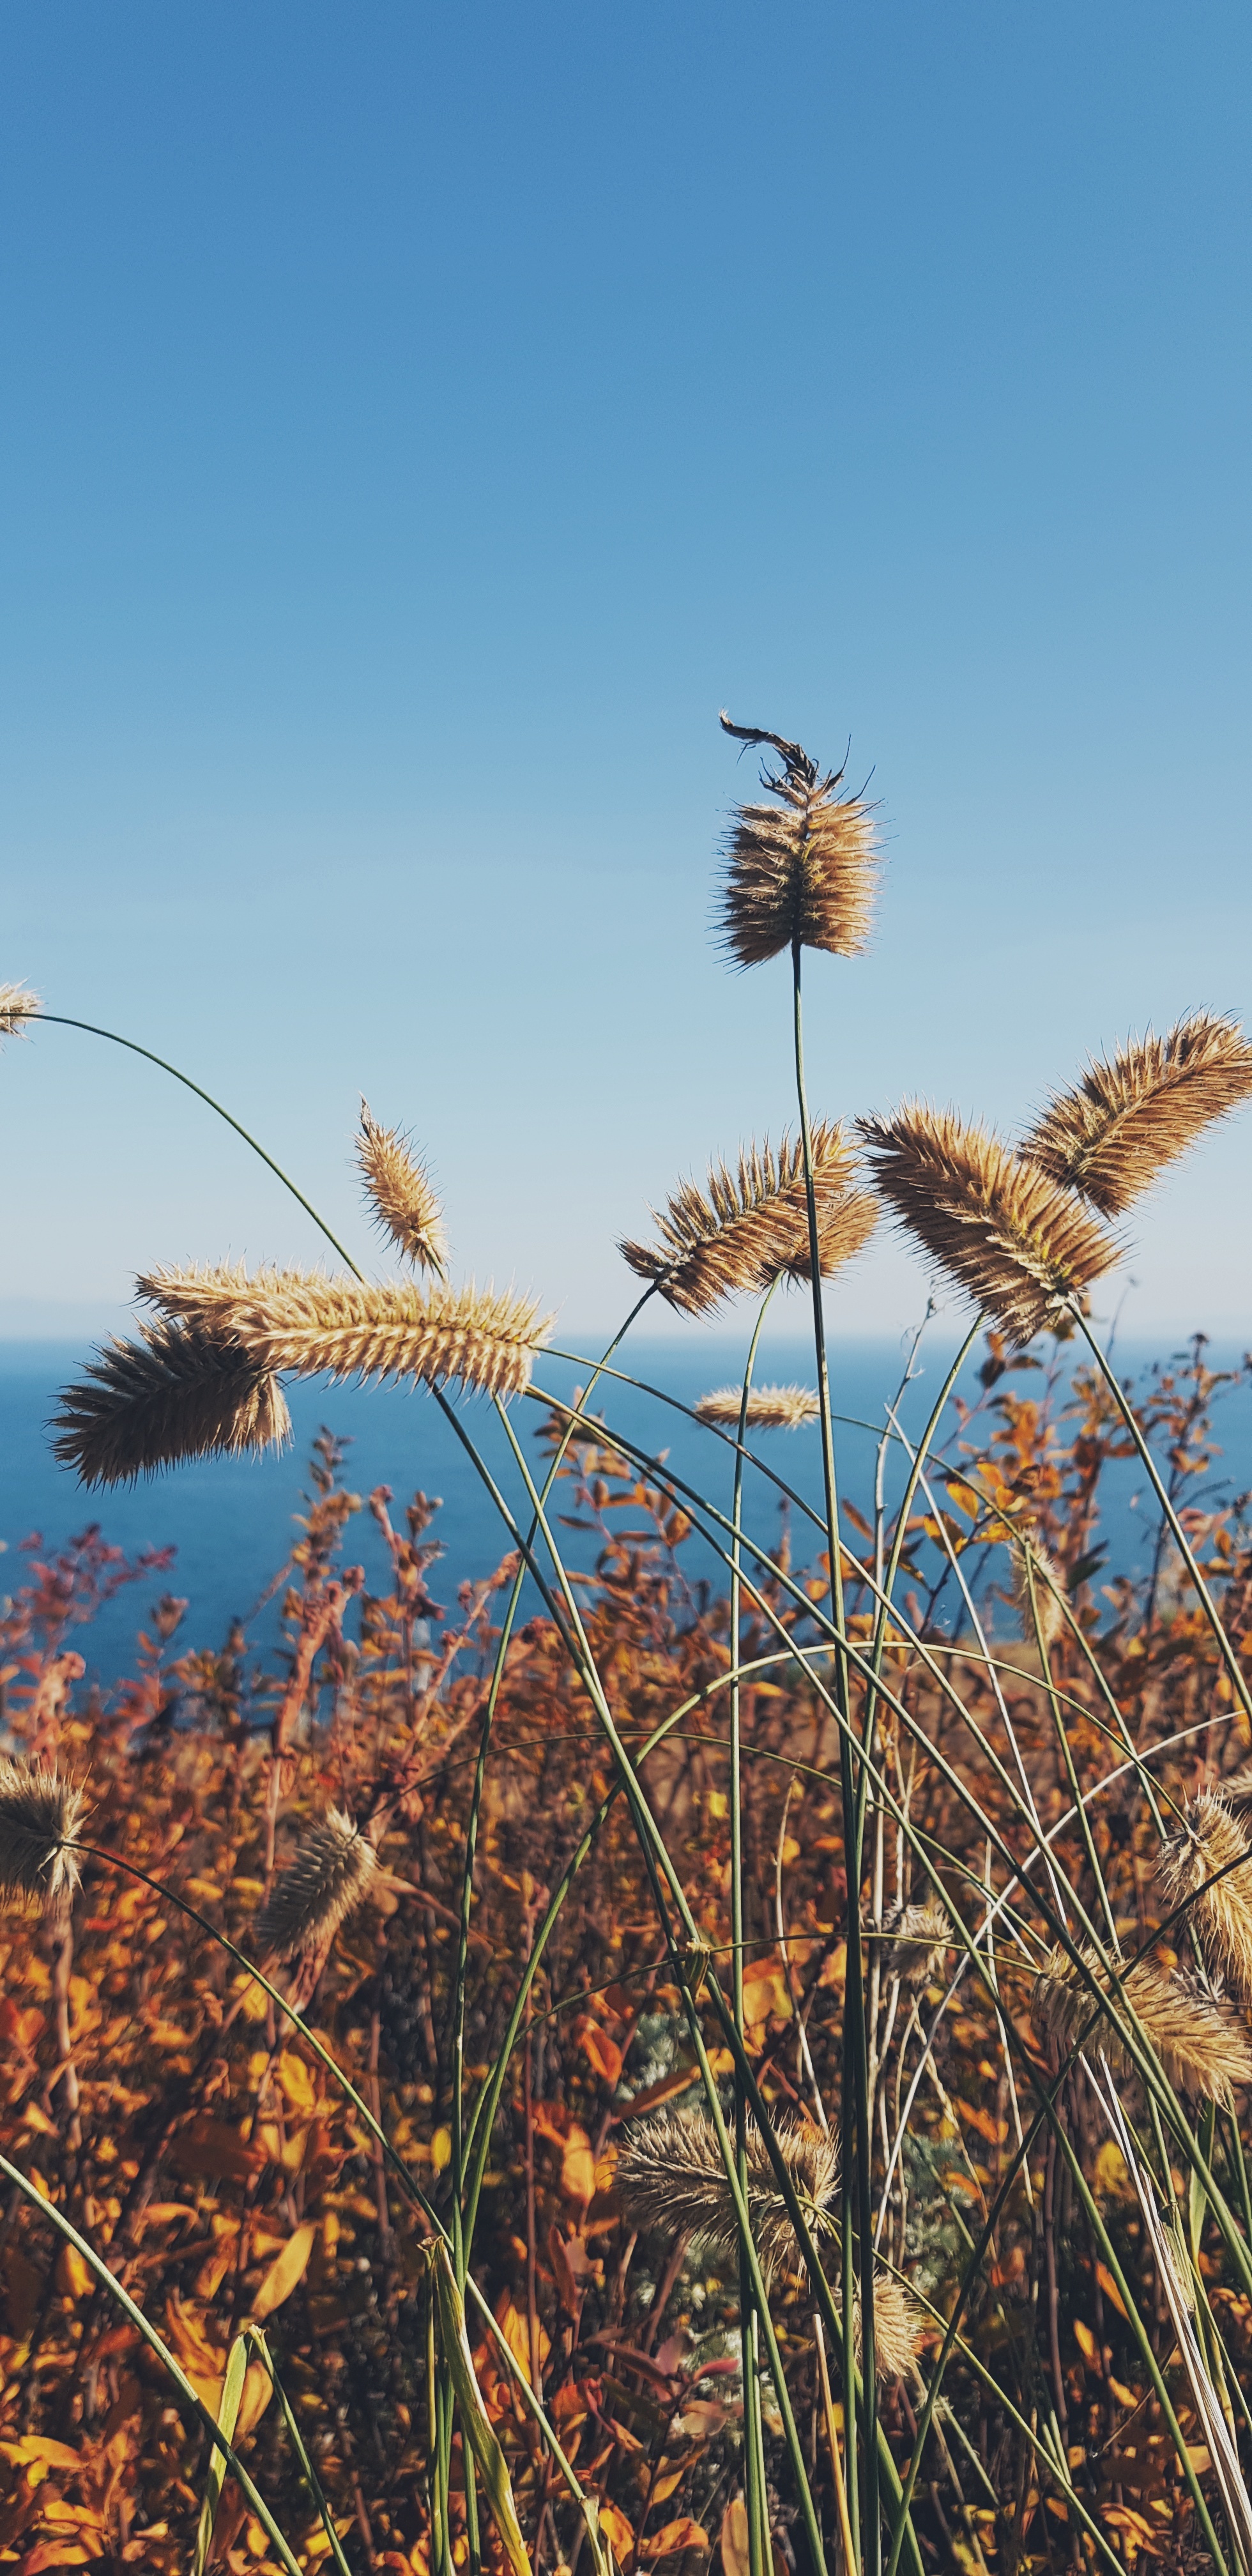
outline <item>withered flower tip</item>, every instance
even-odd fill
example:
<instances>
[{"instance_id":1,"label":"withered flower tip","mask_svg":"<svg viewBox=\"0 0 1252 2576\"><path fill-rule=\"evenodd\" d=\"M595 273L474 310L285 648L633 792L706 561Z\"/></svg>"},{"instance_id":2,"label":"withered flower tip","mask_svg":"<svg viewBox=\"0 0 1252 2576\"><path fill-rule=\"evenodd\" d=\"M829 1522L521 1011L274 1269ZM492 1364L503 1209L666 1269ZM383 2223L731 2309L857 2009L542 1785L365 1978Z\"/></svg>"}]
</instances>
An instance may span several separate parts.
<instances>
[{"instance_id":1,"label":"withered flower tip","mask_svg":"<svg viewBox=\"0 0 1252 2576\"><path fill-rule=\"evenodd\" d=\"M705 1313L734 1293L761 1293L777 1279L810 1280L811 1263L802 1141L784 1136L776 1152L767 1141L741 1149L735 1170L721 1160L710 1166L706 1190L682 1181L655 1217L659 1240L653 1245L624 1240L618 1248L636 1275L654 1281L668 1303L689 1314ZM867 1243L877 1221L871 1194L850 1187L853 1159L841 1124L819 1121L810 1132L821 1276L830 1277Z\"/></svg>"},{"instance_id":2,"label":"withered flower tip","mask_svg":"<svg viewBox=\"0 0 1252 2576\"><path fill-rule=\"evenodd\" d=\"M1021 1154L1059 1183L1077 1191L1106 1216L1120 1214L1213 1123L1221 1119L1252 1094L1252 1047L1235 1019L1201 1011L1179 1021L1165 1036L1130 1041L1109 1060L1095 1060L1074 1088L1057 1094L1021 1146Z\"/></svg>"},{"instance_id":3,"label":"withered flower tip","mask_svg":"<svg viewBox=\"0 0 1252 2576\"><path fill-rule=\"evenodd\" d=\"M998 1321L1010 1342L1019 1346L1059 1317L1069 1298L1084 1304L1086 1289L1119 1258L1119 1244L1042 1170L1014 1155L983 1127L921 1103L907 1103L891 1116L857 1120L878 1189L936 1264Z\"/></svg>"},{"instance_id":4,"label":"withered flower tip","mask_svg":"<svg viewBox=\"0 0 1252 2576\"><path fill-rule=\"evenodd\" d=\"M725 948L744 967L761 963L797 944L851 957L866 947L871 926L879 856L873 810L859 797L838 797L843 770L819 774L817 763L799 746L760 729L734 726L723 713L722 729L742 740L772 747L781 765L762 767L761 784L771 803L747 803L735 809L726 843L727 873L721 896L720 929Z\"/></svg>"}]
</instances>

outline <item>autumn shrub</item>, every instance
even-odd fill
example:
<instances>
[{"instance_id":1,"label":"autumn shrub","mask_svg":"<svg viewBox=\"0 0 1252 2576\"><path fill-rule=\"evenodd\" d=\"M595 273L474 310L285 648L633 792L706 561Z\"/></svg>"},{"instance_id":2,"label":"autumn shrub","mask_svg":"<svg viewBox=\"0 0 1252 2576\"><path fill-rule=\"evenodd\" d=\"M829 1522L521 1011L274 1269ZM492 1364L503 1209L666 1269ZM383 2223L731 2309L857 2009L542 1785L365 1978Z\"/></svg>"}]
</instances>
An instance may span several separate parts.
<instances>
[{"instance_id":1,"label":"autumn shrub","mask_svg":"<svg viewBox=\"0 0 1252 2576\"><path fill-rule=\"evenodd\" d=\"M1251 1559L1241 1500L1214 1483L1214 1407L1248 1372L1211 1370L1203 1340L1132 1390L1092 1326L1090 1294L1121 1254L1109 1222L1252 1089L1252 1050L1233 1021L1202 1012L1091 1065L1018 1142L918 1101L854 1124L811 1118L804 1076L801 956L863 947L879 871L874 813L790 741L726 725L768 754L760 795L731 820L721 930L738 966L789 958L798 1125L683 1180L624 1256L643 1288L621 1331L566 1400L540 1379L555 1327L530 1297L454 1281L438 1198L410 1141L363 1111L357 1161L397 1275L374 1281L317 1217L339 1269L158 1268L140 1279L135 1338L106 1345L61 1398L54 1444L89 1487L285 1439L285 1380L403 1379L427 1388L500 1513L502 1562L440 1604L435 1505L351 1494L334 1436L319 1441L272 1674L235 1630L218 1651L185 1647L186 1603L161 1596L124 1687L92 1694L77 1636L106 1594L168 1568L123 1560L94 1527L20 1586L3 1622L0 1879L15 1907L3 1926L4 2426L0 2553L29 2576L50 2565L562 2570L795 2571L1252 2566L1246 2367L1252 2324L1252 2207L1241 2122L1252 2078ZM873 1492L840 1497L826 1291L887 1210L975 1315L915 1442L884 1403ZM694 1406L710 1464L695 1484L612 1421L630 1324L653 1297L699 1316L746 1295L756 1306L741 1379ZM758 1382L764 1318L789 1290L812 1312L812 1385ZM1142 1578L1117 1564L1112 1484L1132 1461L1157 1534ZM818 1428L820 1492L791 1480L787 1431ZM3 988L0 1035L54 1019L18 987ZM595 1569L571 1570L560 1533L571 1517L597 1537ZM778 1519L745 1516L746 1465L774 1485ZM505 1466L483 1456L473 1399L492 1406ZM366 1508L377 1589L353 1549ZM517 1427L537 1407L542 1464Z\"/></svg>"}]
</instances>

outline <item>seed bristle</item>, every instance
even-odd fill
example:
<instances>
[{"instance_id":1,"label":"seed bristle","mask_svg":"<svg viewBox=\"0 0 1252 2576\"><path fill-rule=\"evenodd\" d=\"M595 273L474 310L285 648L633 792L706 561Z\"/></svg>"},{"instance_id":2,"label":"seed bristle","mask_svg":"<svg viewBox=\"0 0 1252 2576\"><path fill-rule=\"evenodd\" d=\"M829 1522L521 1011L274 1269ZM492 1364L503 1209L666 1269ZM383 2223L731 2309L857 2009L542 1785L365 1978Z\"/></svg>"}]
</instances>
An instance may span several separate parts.
<instances>
[{"instance_id":1,"label":"seed bristle","mask_svg":"<svg viewBox=\"0 0 1252 2576\"><path fill-rule=\"evenodd\" d=\"M355 1151L366 1192L380 1227L410 1261L442 1281L446 1279L448 1259L441 1207L428 1175L412 1151L411 1143L399 1130L380 1127L363 1100Z\"/></svg>"},{"instance_id":2,"label":"seed bristle","mask_svg":"<svg viewBox=\"0 0 1252 2576\"><path fill-rule=\"evenodd\" d=\"M747 1427L758 1429L797 1429L816 1419L820 1409L817 1392L798 1385L752 1387L749 1391L746 1416ZM741 1418L742 1388L732 1385L711 1391L697 1399L694 1411L703 1423L737 1429Z\"/></svg>"},{"instance_id":3,"label":"seed bristle","mask_svg":"<svg viewBox=\"0 0 1252 2576\"><path fill-rule=\"evenodd\" d=\"M1180 1924L1194 1923L1208 1959L1244 1998L1252 2000L1252 1852L1245 1827L1221 1795L1208 1790L1189 1803L1178 1826L1162 1846L1156 1869L1157 1885L1170 1912L1187 1897L1195 1899Z\"/></svg>"},{"instance_id":4,"label":"seed bristle","mask_svg":"<svg viewBox=\"0 0 1252 2576\"><path fill-rule=\"evenodd\" d=\"M288 1958L300 1951L321 1949L366 1895L378 1869L377 1851L346 1813L333 1807L304 1833L294 1859L277 1878L253 1926L253 1941L258 1957Z\"/></svg>"},{"instance_id":5,"label":"seed bristle","mask_svg":"<svg viewBox=\"0 0 1252 2576\"><path fill-rule=\"evenodd\" d=\"M637 1276L654 1281L665 1299L681 1311L700 1315L735 1293L761 1293L777 1279L808 1280L811 1268L802 1140L784 1135L776 1152L767 1141L742 1148L735 1168L720 1160L710 1165L705 1192L689 1181L680 1183L662 1211L653 1211L660 1240L651 1246L623 1240L618 1249ZM867 1242L877 1220L873 1197L850 1187L852 1156L841 1124L819 1121L811 1131L811 1158L822 1276L830 1277Z\"/></svg>"},{"instance_id":6,"label":"seed bristle","mask_svg":"<svg viewBox=\"0 0 1252 2576\"><path fill-rule=\"evenodd\" d=\"M734 2258L739 2242L734 2205L715 2129L706 2114L663 2113L628 2127L616 2174L616 2187L633 2225L670 2236L690 2235L727 2260ZM818 2236L830 2230L829 2205L839 2178L838 2142L812 2124L794 2120L774 2132L811 2232ZM798 2250L791 2222L760 2132L750 2124L747 2137L748 2211L761 2268L767 2284L781 2268L797 2259Z\"/></svg>"},{"instance_id":7,"label":"seed bristle","mask_svg":"<svg viewBox=\"0 0 1252 2576\"><path fill-rule=\"evenodd\" d=\"M999 1321L1009 1341L1018 1347L1059 1317L1071 1296L1084 1308L1086 1288L1119 1258L1120 1245L1041 1169L1016 1157L984 1127L914 1101L889 1116L858 1119L878 1189L938 1267Z\"/></svg>"},{"instance_id":8,"label":"seed bristle","mask_svg":"<svg viewBox=\"0 0 1252 2576\"><path fill-rule=\"evenodd\" d=\"M282 1390L269 1367L197 1320L164 1318L140 1325L140 1341L111 1340L87 1364L84 1382L64 1388L52 1426L54 1455L88 1486L127 1483L185 1459L218 1452L232 1454L284 1447L292 1428Z\"/></svg>"},{"instance_id":9,"label":"seed bristle","mask_svg":"<svg viewBox=\"0 0 1252 2576\"><path fill-rule=\"evenodd\" d=\"M1197 1980L1181 1971L1167 1972L1151 1959L1141 1959L1118 1969L1122 1997L1094 1952L1085 1947L1080 1954L1101 1993L1125 2018L1135 2017L1150 2042L1168 2079L1177 2090L1210 2099L1229 2108L1233 2085L1252 2083L1252 2039L1239 2013L1227 2000L1206 1995ZM1084 2047L1103 2053L1116 2073L1134 2073L1134 2063L1111 2021L1100 2011L1089 1988L1066 1951L1054 1948L1037 1978L1032 1997L1032 2018L1040 2032L1068 2048L1091 2021Z\"/></svg>"},{"instance_id":10,"label":"seed bristle","mask_svg":"<svg viewBox=\"0 0 1252 2576\"><path fill-rule=\"evenodd\" d=\"M70 1897L80 1882L76 1847L85 1799L84 1792L54 1768L27 1764L7 1756L0 1757L0 1893L54 1911Z\"/></svg>"},{"instance_id":11,"label":"seed bristle","mask_svg":"<svg viewBox=\"0 0 1252 2576\"><path fill-rule=\"evenodd\" d=\"M29 1025L40 1014L41 1004L38 996L20 984L0 984L0 1039L13 1035L24 1035Z\"/></svg>"},{"instance_id":12,"label":"seed bristle","mask_svg":"<svg viewBox=\"0 0 1252 2576\"><path fill-rule=\"evenodd\" d=\"M819 776L817 765L801 748L754 728L735 728L723 714L723 729L749 741L768 742L780 756L781 767L762 766L761 785L773 803L747 803L735 808L725 846L727 873L721 896L720 929L724 947L744 967L762 963L796 944L848 956L864 951L871 930L880 856L874 810L860 798L837 795L843 771Z\"/></svg>"},{"instance_id":13,"label":"seed bristle","mask_svg":"<svg viewBox=\"0 0 1252 2576\"><path fill-rule=\"evenodd\" d=\"M139 1280L138 1289L170 1315L191 1317L248 1355L253 1364L298 1375L388 1380L411 1377L434 1387L453 1379L470 1389L504 1397L520 1393L529 1382L533 1360L549 1334L554 1318L541 1315L536 1301L476 1286L421 1288L414 1282L361 1283L318 1273L260 1271L250 1280L241 1270L161 1270Z\"/></svg>"},{"instance_id":14,"label":"seed bristle","mask_svg":"<svg viewBox=\"0 0 1252 2576\"><path fill-rule=\"evenodd\" d=\"M1094 1060L1074 1088L1057 1093L1021 1145L1021 1154L1060 1184L1077 1191L1106 1216L1120 1214L1212 1124L1226 1116L1252 1094L1252 1047L1235 1019L1201 1011L1179 1021L1165 1036L1131 1040L1109 1060Z\"/></svg>"}]
</instances>

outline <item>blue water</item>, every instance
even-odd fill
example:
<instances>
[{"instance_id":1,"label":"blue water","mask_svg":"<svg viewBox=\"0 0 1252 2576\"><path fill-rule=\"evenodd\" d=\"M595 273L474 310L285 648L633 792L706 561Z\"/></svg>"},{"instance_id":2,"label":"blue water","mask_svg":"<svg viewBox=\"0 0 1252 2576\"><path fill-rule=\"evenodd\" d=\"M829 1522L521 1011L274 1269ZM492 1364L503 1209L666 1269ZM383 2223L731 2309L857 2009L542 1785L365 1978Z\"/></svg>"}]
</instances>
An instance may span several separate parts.
<instances>
[{"instance_id":1,"label":"blue water","mask_svg":"<svg viewBox=\"0 0 1252 2576\"><path fill-rule=\"evenodd\" d=\"M455 1617L459 1584L493 1570L511 1542L453 1430L423 1390L299 1384L288 1388L296 1446L280 1458L194 1462L133 1489L86 1495L51 1456L45 1429L59 1388L82 1367L82 1345L0 1343L0 1593L13 1593L30 1575L21 1543L37 1533L44 1556L92 1522L132 1558L142 1549L174 1547L173 1566L124 1589L76 1639L92 1676L107 1686L134 1666L134 1639L160 1592L171 1591L190 1600L178 1645L220 1646L233 1619L243 1619L262 1658L279 1643L279 1601L255 1608L286 1562L307 1493L309 1445L323 1424L348 1441L344 1479L363 1501L379 1483L393 1488L395 1520L417 1487L443 1501L430 1533L445 1551L428 1578L432 1595ZM871 1509L876 1440L903 1369L899 1344L861 1342L832 1348L832 1392L838 1411L861 1420L838 1427L840 1489L865 1512ZM602 1382L594 1402L616 1428L730 1509L731 1453L702 1428L634 1388ZM693 1328L679 1339L639 1342L620 1364L687 1403L742 1371L745 1338ZM1151 1560L1157 1517L1140 1468L1134 1461L1114 1471L1101 1534L1108 1542L1108 1570L1142 1574ZM1252 1391L1240 1385L1217 1415L1223 1454L1214 1464L1206 1492L1252 1487ZM763 1456L804 1498L821 1507L818 1433L809 1430L757 1435ZM520 1521L526 1512L525 1484L489 1405L465 1403L459 1413ZM925 1424L954 1349L951 1332L936 1326L918 1378L906 1389L899 1420L911 1436ZM344 1562L364 1561L371 1589L387 1589L383 1546L367 1509L346 1530ZM812 1381L811 1352L799 1341L762 1345L757 1380ZM772 1547L778 1532L778 1498L762 1477L748 1473L744 1523ZM542 1406L521 1400L510 1417L537 1483L543 1474ZM601 1544L595 1532L561 1529L567 1562L590 1569ZM547 1358L538 1372L543 1386L566 1397L587 1371ZM721 1580L721 1568L695 1539L683 1552L690 1579ZM815 1556L822 1540L792 1513L794 1561ZM1128 1347L1117 1354L1123 1375L1167 1354ZM902 1482L901 1452L892 1446L888 1497ZM977 1353L961 1381L967 1400L977 1395ZM625 1529L645 1526L634 1508L615 1517ZM1238 1355L1209 1349L1209 1365L1226 1365ZM575 1507L567 1484L559 1508L566 1515ZM1040 1379L1009 1381L1033 1393Z\"/></svg>"}]
</instances>

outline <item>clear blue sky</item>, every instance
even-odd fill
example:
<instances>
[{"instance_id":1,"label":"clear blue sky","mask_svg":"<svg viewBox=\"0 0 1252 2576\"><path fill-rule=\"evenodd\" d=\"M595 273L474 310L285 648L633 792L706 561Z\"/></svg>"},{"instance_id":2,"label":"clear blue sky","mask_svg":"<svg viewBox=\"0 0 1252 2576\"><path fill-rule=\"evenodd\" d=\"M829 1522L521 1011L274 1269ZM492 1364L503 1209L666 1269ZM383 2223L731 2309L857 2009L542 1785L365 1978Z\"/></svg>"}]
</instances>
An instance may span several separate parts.
<instances>
[{"instance_id":1,"label":"clear blue sky","mask_svg":"<svg viewBox=\"0 0 1252 2576\"><path fill-rule=\"evenodd\" d=\"M785 967L729 976L708 933L716 841L739 771L715 727L719 704L874 770L891 853L873 958L814 962L808 983L814 1104L848 1114L918 1089L1012 1126L1093 1047L1198 1003L1252 1010L1249 463L1252 21L1244 4L921 0L429 6L14 0L0 23L2 937L0 972L172 1055L257 1129L340 1227L357 1226L349 1149L359 1092L431 1148L462 1268L537 1289L585 1333L615 1319L630 1287L612 1246L683 1171L791 1112ZM312 1229L206 1112L116 1051L49 1029L0 1063L0 1331L109 1321L142 1263L192 1257L317 1258ZM1251 1239L1246 1120L1196 1155L1134 1227L1135 1329L1244 1329ZM838 1324L895 1331L920 1308L921 1273L884 1248L831 1301Z\"/></svg>"}]
</instances>

